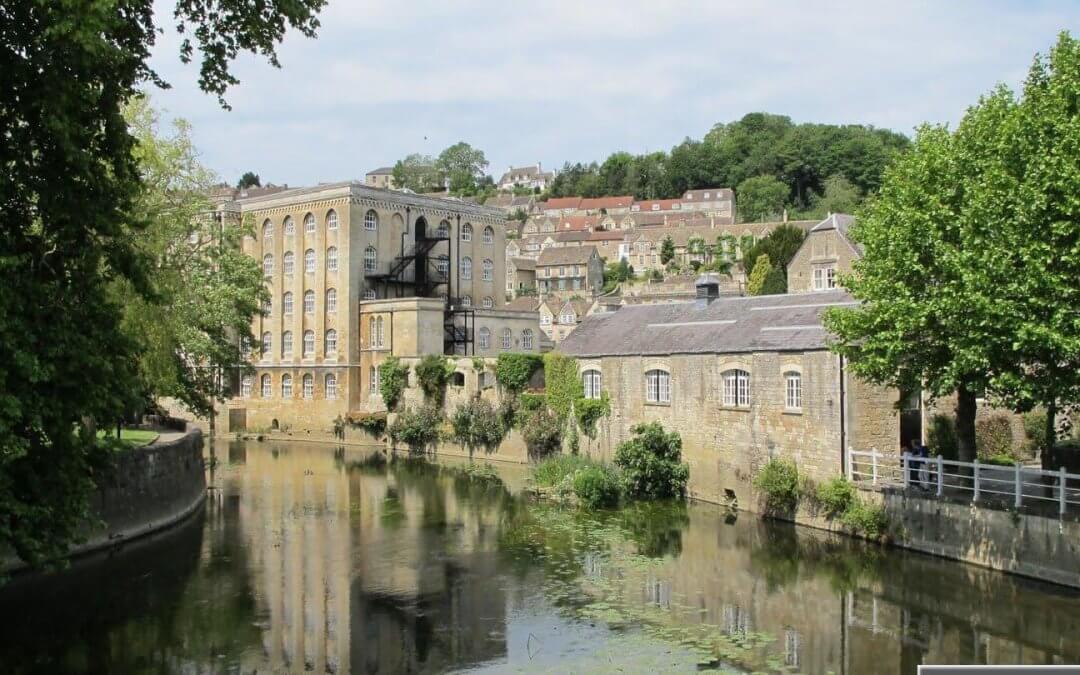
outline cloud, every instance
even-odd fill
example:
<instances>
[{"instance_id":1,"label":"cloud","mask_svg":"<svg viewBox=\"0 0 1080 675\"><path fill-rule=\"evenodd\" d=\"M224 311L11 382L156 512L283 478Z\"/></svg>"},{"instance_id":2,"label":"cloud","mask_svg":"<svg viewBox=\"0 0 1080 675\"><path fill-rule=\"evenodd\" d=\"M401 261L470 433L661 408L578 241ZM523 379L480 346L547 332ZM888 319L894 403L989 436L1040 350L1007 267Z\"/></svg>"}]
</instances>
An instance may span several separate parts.
<instances>
[{"instance_id":1,"label":"cloud","mask_svg":"<svg viewBox=\"0 0 1080 675\"><path fill-rule=\"evenodd\" d=\"M786 114L799 121L859 122L908 132L922 121L955 122L975 99L1001 80L1017 86L1036 52L1048 49L1059 30L1077 27L1080 11L1076 5L1025 2L935 3L648 2L596 0L586 3L379 2L331 1L315 41L292 33L280 48L281 71L247 55L235 65L242 84L227 93L233 112L220 111L214 99L196 91L196 68L177 63L175 38L167 30L152 63L175 87L154 96L159 104L191 121L205 161L229 180L250 169L267 179L296 185L356 177L414 151L433 153L463 139L485 150L496 175L508 164L600 159L616 149L635 151L666 149L686 136L701 137L711 126L759 109Z\"/></svg>"}]
</instances>

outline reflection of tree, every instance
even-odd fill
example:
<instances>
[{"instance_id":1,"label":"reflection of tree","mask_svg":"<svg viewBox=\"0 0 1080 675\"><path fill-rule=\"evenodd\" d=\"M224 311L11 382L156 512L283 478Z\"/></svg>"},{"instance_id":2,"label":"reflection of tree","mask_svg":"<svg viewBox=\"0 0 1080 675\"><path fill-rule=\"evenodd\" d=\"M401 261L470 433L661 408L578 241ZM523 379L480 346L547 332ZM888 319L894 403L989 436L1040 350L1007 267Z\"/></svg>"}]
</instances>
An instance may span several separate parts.
<instances>
[{"instance_id":1,"label":"reflection of tree","mask_svg":"<svg viewBox=\"0 0 1080 675\"><path fill-rule=\"evenodd\" d=\"M686 502L637 502L619 511L620 523L637 545L639 554L651 557L678 556L682 550L682 531L690 525Z\"/></svg>"},{"instance_id":2,"label":"reflection of tree","mask_svg":"<svg viewBox=\"0 0 1080 675\"><path fill-rule=\"evenodd\" d=\"M861 584L884 577L886 557L880 547L845 540L831 540L800 532L794 524L772 521L763 521L757 524L757 535L752 544L750 559L756 570L764 577L769 591L774 592L796 582L800 577L827 576L832 587L838 591L850 590Z\"/></svg>"}]
</instances>

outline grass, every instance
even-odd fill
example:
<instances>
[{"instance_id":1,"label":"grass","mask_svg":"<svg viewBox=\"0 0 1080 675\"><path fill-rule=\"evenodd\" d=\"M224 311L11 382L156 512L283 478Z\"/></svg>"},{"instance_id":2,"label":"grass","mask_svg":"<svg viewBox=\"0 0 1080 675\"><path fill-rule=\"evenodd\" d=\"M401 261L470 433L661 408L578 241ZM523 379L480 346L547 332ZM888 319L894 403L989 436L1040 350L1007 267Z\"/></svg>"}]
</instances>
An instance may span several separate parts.
<instances>
[{"instance_id":1,"label":"grass","mask_svg":"<svg viewBox=\"0 0 1080 675\"><path fill-rule=\"evenodd\" d=\"M157 440L159 433L155 431L123 428L121 430L120 441L130 447L141 447L149 444ZM105 439L107 438L116 441L115 428L110 429L99 429L96 436L100 439Z\"/></svg>"},{"instance_id":2,"label":"grass","mask_svg":"<svg viewBox=\"0 0 1080 675\"><path fill-rule=\"evenodd\" d=\"M553 487L559 484L567 476L572 476L577 470L598 464L580 455L555 454L541 461L534 469L534 480L539 487Z\"/></svg>"}]
</instances>

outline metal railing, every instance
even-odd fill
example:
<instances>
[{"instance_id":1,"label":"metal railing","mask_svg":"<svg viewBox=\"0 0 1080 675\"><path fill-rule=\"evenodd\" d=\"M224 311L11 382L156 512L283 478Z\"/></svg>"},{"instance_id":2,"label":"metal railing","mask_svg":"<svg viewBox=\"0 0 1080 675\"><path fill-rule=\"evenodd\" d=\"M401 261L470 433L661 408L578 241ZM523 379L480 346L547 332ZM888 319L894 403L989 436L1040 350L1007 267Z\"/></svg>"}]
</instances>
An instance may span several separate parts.
<instances>
[{"instance_id":1,"label":"metal railing","mask_svg":"<svg viewBox=\"0 0 1080 675\"><path fill-rule=\"evenodd\" d=\"M1012 466L951 460L945 460L942 456L930 457L913 456L907 452L900 455L881 453L875 450L867 451L848 450L847 477L861 487L893 486L907 489L919 489L938 497L960 498L974 502L1019 508L1025 505L1056 505L1058 514L1062 516L1071 511L1080 513L1080 474L1067 473L1064 467L1057 471L1049 471L1016 463Z\"/></svg>"}]
</instances>

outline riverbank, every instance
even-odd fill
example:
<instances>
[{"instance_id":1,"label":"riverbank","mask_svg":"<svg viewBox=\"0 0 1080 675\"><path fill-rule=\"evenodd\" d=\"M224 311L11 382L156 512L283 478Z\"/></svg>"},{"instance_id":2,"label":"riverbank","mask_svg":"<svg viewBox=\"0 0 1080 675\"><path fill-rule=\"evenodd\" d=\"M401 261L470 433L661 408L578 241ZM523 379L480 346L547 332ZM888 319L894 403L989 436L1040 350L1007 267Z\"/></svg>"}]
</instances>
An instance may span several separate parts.
<instances>
[{"instance_id":1,"label":"riverbank","mask_svg":"<svg viewBox=\"0 0 1080 675\"><path fill-rule=\"evenodd\" d=\"M128 542L170 527L184 520L201 509L206 497L206 482L203 459L203 434L197 427L183 433L165 432L153 444L125 449L115 453L113 468L100 482L98 488L89 500L92 519L98 525L87 525L82 543L71 548L67 556L77 557L101 550L116 548ZM14 556L0 557L0 573L10 573L25 569L25 563Z\"/></svg>"}]
</instances>

